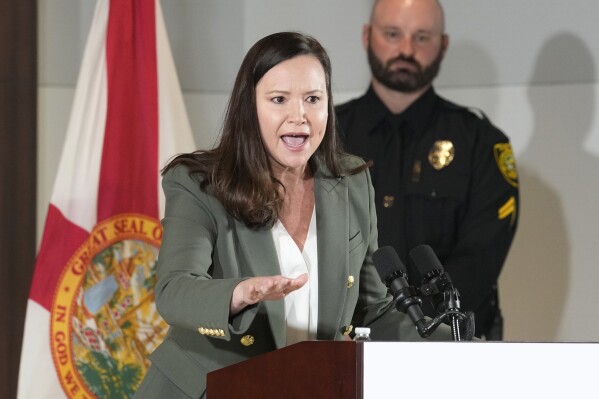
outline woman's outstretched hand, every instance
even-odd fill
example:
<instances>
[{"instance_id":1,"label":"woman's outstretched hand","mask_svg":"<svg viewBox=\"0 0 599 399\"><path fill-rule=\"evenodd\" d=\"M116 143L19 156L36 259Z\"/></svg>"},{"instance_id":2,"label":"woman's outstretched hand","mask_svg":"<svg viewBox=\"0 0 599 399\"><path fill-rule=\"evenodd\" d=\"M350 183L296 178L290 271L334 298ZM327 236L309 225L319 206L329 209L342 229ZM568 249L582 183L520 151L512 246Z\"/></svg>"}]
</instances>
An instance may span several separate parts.
<instances>
[{"instance_id":1,"label":"woman's outstretched hand","mask_svg":"<svg viewBox=\"0 0 599 399\"><path fill-rule=\"evenodd\" d=\"M284 298L288 294L302 287L308 280L308 274L304 273L296 278L289 278L279 275L275 276L255 277L240 282L234 289L231 301L230 310L232 315L236 314L249 305L268 300L276 300Z\"/></svg>"}]
</instances>

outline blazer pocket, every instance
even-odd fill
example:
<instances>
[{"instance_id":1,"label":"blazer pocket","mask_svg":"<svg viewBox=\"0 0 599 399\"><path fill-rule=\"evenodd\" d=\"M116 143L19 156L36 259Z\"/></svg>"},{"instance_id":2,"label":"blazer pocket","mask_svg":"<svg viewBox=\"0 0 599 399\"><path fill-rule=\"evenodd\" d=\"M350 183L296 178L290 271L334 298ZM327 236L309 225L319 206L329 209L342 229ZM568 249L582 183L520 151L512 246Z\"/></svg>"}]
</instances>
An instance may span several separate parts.
<instances>
[{"instance_id":1,"label":"blazer pocket","mask_svg":"<svg viewBox=\"0 0 599 399\"><path fill-rule=\"evenodd\" d=\"M349 238L349 251L350 253L360 246L363 242L363 238L360 230L358 230L354 235Z\"/></svg>"}]
</instances>

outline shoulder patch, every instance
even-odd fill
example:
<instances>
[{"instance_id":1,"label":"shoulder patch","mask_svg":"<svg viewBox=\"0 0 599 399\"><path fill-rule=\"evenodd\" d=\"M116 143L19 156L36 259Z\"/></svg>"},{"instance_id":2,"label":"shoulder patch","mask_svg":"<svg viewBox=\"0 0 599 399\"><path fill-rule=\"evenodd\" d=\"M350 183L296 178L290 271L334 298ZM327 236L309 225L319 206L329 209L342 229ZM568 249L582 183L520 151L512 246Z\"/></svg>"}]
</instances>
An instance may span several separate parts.
<instances>
[{"instance_id":1,"label":"shoulder patch","mask_svg":"<svg viewBox=\"0 0 599 399\"><path fill-rule=\"evenodd\" d=\"M515 159L510 143L496 143L493 149L496 162L500 172L507 182L514 187L518 187L518 176Z\"/></svg>"}]
</instances>

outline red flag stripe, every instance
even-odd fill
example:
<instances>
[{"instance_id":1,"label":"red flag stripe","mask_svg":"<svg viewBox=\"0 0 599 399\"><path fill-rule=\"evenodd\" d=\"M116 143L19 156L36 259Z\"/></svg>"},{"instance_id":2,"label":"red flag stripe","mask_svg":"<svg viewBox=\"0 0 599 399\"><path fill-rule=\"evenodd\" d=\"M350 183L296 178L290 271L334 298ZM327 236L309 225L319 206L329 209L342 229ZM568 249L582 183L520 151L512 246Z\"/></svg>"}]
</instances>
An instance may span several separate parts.
<instances>
[{"instance_id":1,"label":"red flag stripe","mask_svg":"<svg viewBox=\"0 0 599 399\"><path fill-rule=\"evenodd\" d=\"M39 254L37 259L35 272L30 293L30 298L38 303L46 309L50 310L57 283L65 266L70 258L89 236L88 232L69 221L54 205L50 204L45 225L44 233Z\"/></svg>"},{"instance_id":2,"label":"red flag stripe","mask_svg":"<svg viewBox=\"0 0 599 399\"><path fill-rule=\"evenodd\" d=\"M156 176L158 169L158 103L155 19L155 5L153 0L113 1L110 5L106 47L106 54L108 85L108 106L98 194L98 222L119 213L139 213L158 218L158 183Z\"/></svg>"}]
</instances>

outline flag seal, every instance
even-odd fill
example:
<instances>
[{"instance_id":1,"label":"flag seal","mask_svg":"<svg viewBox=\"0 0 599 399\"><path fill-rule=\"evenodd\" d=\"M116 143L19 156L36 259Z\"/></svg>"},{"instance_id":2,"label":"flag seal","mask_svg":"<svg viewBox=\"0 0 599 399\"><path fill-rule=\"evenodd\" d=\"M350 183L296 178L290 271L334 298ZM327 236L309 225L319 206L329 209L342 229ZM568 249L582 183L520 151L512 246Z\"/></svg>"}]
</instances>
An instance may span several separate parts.
<instances>
[{"instance_id":1,"label":"flag seal","mask_svg":"<svg viewBox=\"0 0 599 399\"><path fill-rule=\"evenodd\" d=\"M60 382L69 398L97 398L128 397L132 396L149 366L147 355L155 349L165 336L168 326L157 313L154 302L155 268L163 229L158 220L141 214L119 214L98 223L93 229L89 237L73 254L63 270L55 292L52 307L51 332L51 352Z\"/></svg>"}]
</instances>

